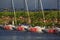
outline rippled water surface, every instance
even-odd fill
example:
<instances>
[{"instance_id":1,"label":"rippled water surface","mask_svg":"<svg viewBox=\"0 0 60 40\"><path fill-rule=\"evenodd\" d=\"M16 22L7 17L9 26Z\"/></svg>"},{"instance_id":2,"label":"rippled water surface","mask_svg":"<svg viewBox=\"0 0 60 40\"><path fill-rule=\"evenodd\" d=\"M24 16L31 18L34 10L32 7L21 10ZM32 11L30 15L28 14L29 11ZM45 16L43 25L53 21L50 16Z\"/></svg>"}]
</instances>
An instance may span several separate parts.
<instances>
[{"instance_id":1,"label":"rippled water surface","mask_svg":"<svg viewBox=\"0 0 60 40\"><path fill-rule=\"evenodd\" d=\"M28 32L24 32L12 31L5 31L1 30L0 33L0 40L60 40L60 34L53 34L41 33L34 33Z\"/></svg>"}]
</instances>

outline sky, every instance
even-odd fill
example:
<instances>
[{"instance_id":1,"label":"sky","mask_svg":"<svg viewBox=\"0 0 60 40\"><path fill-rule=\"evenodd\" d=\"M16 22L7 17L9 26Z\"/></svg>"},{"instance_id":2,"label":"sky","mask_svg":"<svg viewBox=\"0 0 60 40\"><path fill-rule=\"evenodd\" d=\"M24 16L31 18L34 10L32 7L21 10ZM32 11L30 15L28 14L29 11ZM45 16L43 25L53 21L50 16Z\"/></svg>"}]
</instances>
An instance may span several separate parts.
<instances>
[{"instance_id":1,"label":"sky","mask_svg":"<svg viewBox=\"0 0 60 40\"><path fill-rule=\"evenodd\" d=\"M42 0L43 6L44 9L57 9L57 0ZM36 0L36 3L35 0L27 0L27 3L28 3L28 7L30 10L38 9L38 0ZM13 6L11 5L11 0L0 0L0 8L11 8ZM15 7L15 9L23 9L23 8L26 8L24 6L25 3L24 3L24 0L14 0L14 7ZM41 8L39 3L39 8ZM59 4L60 4L60 1L59 1ZM60 5L59 5L59 8L60 8ZM35 5L36 4L36 5ZM36 6L36 7L35 7Z\"/></svg>"}]
</instances>

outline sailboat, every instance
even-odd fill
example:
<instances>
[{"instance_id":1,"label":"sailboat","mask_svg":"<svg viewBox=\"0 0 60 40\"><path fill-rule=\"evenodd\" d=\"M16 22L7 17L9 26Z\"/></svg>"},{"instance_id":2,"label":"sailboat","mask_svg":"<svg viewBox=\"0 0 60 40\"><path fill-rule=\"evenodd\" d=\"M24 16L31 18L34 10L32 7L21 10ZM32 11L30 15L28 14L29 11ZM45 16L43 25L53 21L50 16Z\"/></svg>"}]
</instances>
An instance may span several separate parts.
<instances>
[{"instance_id":1,"label":"sailboat","mask_svg":"<svg viewBox=\"0 0 60 40\"><path fill-rule=\"evenodd\" d=\"M17 24L16 19L16 15L14 5L14 0L11 0L13 10L14 16L14 20L12 22L12 26L11 24L5 25L4 24L4 29L7 30L14 30L15 28L14 24L15 26Z\"/></svg>"},{"instance_id":2,"label":"sailboat","mask_svg":"<svg viewBox=\"0 0 60 40\"><path fill-rule=\"evenodd\" d=\"M26 31L28 30L29 32L30 30L34 32L38 32L41 33L43 29L45 29L45 27L42 28L38 26L32 27L32 26L30 27L25 25L21 25L16 27L16 26L13 26L17 24L17 21L16 21L16 13L15 13L14 0L11 1L12 2L13 12L14 13L14 21L13 21L13 25L6 25L4 27L5 30L14 30L16 28L16 30L18 30L18 31L25 31L26 30ZM27 15L28 15L28 23L30 24L31 20L30 21L29 10L28 10L28 4L27 4L27 0L25 0L25 4L26 4L26 11L27 11ZM42 10L43 18L45 20L45 17L44 17L43 5L42 5L42 1L40 0L40 4L41 4L41 10ZM35 0L35 8L36 8L36 0ZM32 27L32 28L31 27ZM14 28L14 29L13 29Z\"/></svg>"},{"instance_id":3,"label":"sailboat","mask_svg":"<svg viewBox=\"0 0 60 40\"><path fill-rule=\"evenodd\" d=\"M50 28L50 25L49 27L48 25L49 29L42 30L45 32L48 33L59 33L60 32L60 28L56 27L54 27L54 23L52 27L54 28ZM59 0L57 0L57 2L58 14L59 16Z\"/></svg>"},{"instance_id":4,"label":"sailboat","mask_svg":"<svg viewBox=\"0 0 60 40\"><path fill-rule=\"evenodd\" d=\"M23 31L27 31L40 33L46 32L48 32L46 33L51 32L52 33L54 31L56 30L50 31L49 32L49 28L48 30L46 29L45 28L45 27L36 26L34 27L27 25L22 25L16 26L17 22L16 19L16 15L14 5L14 1L12 0L12 4L14 16L13 25L6 25L2 28L5 30L10 30ZM27 0L25 0L26 9L28 17L28 21L29 25L31 21L30 19L30 16L28 7ZM39 0L40 2L41 9L43 16L44 24L45 22L45 17L43 8L42 1L43 0ZM35 9L36 7L36 0L35 1ZM14 25L15 25L15 26L14 27ZM43 31L42 32L42 30L43 30Z\"/></svg>"},{"instance_id":5,"label":"sailboat","mask_svg":"<svg viewBox=\"0 0 60 40\"><path fill-rule=\"evenodd\" d=\"M29 30L31 32L43 33L42 29L43 30L46 28L44 27L36 26L34 27L30 27ZM45 18L43 8L42 2L43 1L39 0L41 8L41 9L43 16L44 21L45 23ZM35 11L36 9L36 0L35 1Z\"/></svg>"},{"instance_id":6,"label":"sailboat","mask_svg":"<svg viewBox=\"0 0 60 40\"><path fill-rule=\"evenodd\" d=\"M14 21L12 21L12 25L10 24L6 25L6 24L1 27L0 28L2 28L4 30L14 30L15 28L14 24L15 26L17 22L16 21L16 15L14 6L14 2L15 1L11 0L13 10L14 16Z\"/></svg>"},{"instance_id":7,"label":"sailboat","mask_svg":"<svg viewBox=\"0 0 60 40\"><path fill-rule=\"evenodd\" d=\"M57 20L58 18L57 22L58 21L59 24L59 12L60 11L59 6L59 0L57 0L57 7L58 11L57 12L58 16ZM57 26L56 29L59 34L60 32L60 27Z\"/></svg>"}]
</instances>

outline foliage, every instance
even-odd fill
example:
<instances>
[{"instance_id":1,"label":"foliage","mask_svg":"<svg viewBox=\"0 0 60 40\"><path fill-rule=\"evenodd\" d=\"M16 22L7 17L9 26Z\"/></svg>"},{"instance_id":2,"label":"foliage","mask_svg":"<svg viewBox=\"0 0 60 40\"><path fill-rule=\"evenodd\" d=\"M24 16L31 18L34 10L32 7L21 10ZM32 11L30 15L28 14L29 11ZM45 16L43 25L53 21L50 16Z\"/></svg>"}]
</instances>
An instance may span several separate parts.
<instances>
[{"instance_id":1,"label":"foliage","mask_svg":"<svg viewBox=\"0 0 60 40\"><path fill-rule=\"evenodd\" d=\"M53 24L53 22L49 22L47 23L45 22L44 24L43 20L40 19L43 19L43 15L41 11L38 12L38 11L36 12L29 11L29 15L31 20L31 25L35 26L35 25L39 25L39 26L45 25L48 26ZM28 22L27 19L28 19L28 15L26 11L25 12L24 11L16 11L16 17L17 19L16 20L17 20L17 22L19 24L19 23L24 23L24 22L27 23ZM48 11L44 11L44 15L46 20L51 19L51 21L53 21L55 19L59 18L60 19L60 13L59 13L59 16L58 16L58 11L53 11L52 9L51 11L48 10ZM6 12L4 11L4 12L0 12L0 17L1 19L0 19L0 24L2 24L4 22L3 20L6 20L2 18L3 15L5 17L9 16L11 20L9 20L10 21L13 20L14 17L14 13L13 12L7 12L7 11ZM22 17L22 18L19 18L19 17ZM7 21L8 19L6 19ZM60 12L60 11L59 11ZM12 19L11 18L12 18ZM57 23L56 24L57 24Z\"/></svg>"}]
</instances>

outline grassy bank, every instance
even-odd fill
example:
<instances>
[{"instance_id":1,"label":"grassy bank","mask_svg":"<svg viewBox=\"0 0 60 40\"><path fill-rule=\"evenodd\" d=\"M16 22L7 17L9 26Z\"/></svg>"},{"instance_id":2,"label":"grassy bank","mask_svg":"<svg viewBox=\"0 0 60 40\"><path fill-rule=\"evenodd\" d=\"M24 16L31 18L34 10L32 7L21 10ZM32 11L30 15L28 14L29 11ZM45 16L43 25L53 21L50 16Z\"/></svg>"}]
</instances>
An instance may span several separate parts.
<instances>
[{"instance_id":1,"label":"grassy bank","mask_svg":"<svg viewBox=\"0 0 60 40\"><path fill-rule=\"evenodd\" d=\"M59 23L60 19L60 11L58 15L58 11L51 10L49 11L44 11L45 20L45 24L43 20L43 15L41 11L34 12L30 11L29 12L30 20L30 24L34 26L37 25L41 25L39 26L45 25L49 26L50 24L50 26L54 24L52 23L56 24L60 24L60 21ZM14 19L14 13L13 12L3 11L5 12L0 12L0 24L6 24L4 23L8 24L11 24ZM16 11L16 16L17 24L19 24L20 22L20 24L24 23L29 24L28 21L28 16L26 10L25 12L23 11ZM58 20L59 17L59 21Z\"/></svg>"}]
</instances>

